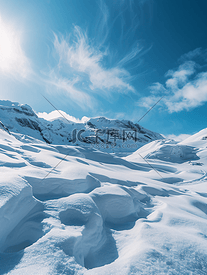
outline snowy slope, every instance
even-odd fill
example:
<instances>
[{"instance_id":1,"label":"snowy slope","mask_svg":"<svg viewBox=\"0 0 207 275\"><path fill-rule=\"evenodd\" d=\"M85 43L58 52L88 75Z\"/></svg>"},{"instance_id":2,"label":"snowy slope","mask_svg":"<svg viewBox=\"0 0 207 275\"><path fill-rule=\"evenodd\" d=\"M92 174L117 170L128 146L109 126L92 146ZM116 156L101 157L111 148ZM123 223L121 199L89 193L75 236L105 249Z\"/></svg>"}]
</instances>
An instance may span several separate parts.
<instances>
[{"instance_id":1,"label":"snowy slope","mask_svg":"<svg viewBox=\"0 0 207 275\"><path fill-rule=\"evenodd\" d=\"M143 145L157 139L164 139L161 135L148 130L137 124L124 120L121 121L117 120L111 120L101 117L90 119L83 123L77 123L64 119L65 115L63 113L63 118L59 113L59 117L50 121L37 116L30 106L8 101L0 101L0 128L8 129L10 131L14 133L20 133L40 140L50 144L75 145L86 146L102 150L106 152L121 152L125 153L132 152L136 150Z\"/></svg>"},{"instance_id":2,"label":"snowy slope","mask_svg":"<svg viewBox=\"0 0 207 275\"><path fill-rule=\"evenodd\" d=\"M19 134L17 132L10 134L3 126L0 130L0 168L1 172L0 187L0 274L22 275L31 274L146 274L207 274L207 150L206 129L180 143L167 140L154 141L145 145L129 156L122 158L87 147L50 144L40 140L41 134L37 137ZM10 125L5 123L7 118L3 118L5 128ZM27 107L20 115L24 112L31 113ZM37 119L35 115L30 116Z\"/></svg>"}]
</instances>

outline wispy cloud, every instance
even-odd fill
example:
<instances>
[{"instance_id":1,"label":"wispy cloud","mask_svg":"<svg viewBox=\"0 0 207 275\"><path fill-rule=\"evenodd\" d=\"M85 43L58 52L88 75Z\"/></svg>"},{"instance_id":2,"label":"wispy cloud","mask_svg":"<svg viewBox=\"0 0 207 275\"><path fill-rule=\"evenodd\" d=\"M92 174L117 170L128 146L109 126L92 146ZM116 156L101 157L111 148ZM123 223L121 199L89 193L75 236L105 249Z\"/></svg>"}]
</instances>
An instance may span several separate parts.
<instances>
[{"instance_id":1,"label":"wispy cloud","mask_svg":"<svg viewBox=\"0 0 207 275\"><path fill-rule=\"evenodd\" d=\"M188 60L192 60L199 62L203 62L201 61L207 62L207 49L198 48L194 49L194 50L187 53L181 56L179 60L181 62L190 61Z\"/></svg>"},{"instance_id":2,"label":"wispy cloud","mask_svg":"<svg viewBox=\"0 0 207 275\"><path fill-rule=\"evenodd\" d=\"M95 25L95 32L98 38L99 43L100 47L103 46L107 39L109 34L109 25L108 27L110 12L109 14L109 10L106 4L103 0L100 0L97 2L99 6L100 12L98 15L98 17L97 21Z\"/></svg>"},{"instance_id":3,"label":"wispy cloud","mask_svg":"<svg viewBox=\"0 0 207 275\"><path fill-rule=\"evenodd\" d=\"M59 56L59 67L67 66L70 72L72 71L74 74L83 73L81 81L85 76L89 81L89 88L92 90L100 89L104 92L105 91L112 91L115 89L120 92L133 91L135 90L127 81L130 75L124 68L117 66L111 68L107 68L103 65L104 63L104 58L107 54L107 52L103 52L93 46L88 39L87 34L82 31L79 27L75 26L74 31L74 35L72 39L66 40L64 37L58 38L56 34L55 37L54 46Z\"/></svg>"},{"instance_id":4,"label":"wispy cloud","mask_svg":"<svg viewBox=\"0 0 207 275\"><path fill-rule=\"evenodd\" d=\"M16 28L10 25L3 20L0 15L0 72L5 75L7 76L11 76L15 78L19 79L19 77L24 79L28 77L30 75L31 71L30 63L23 50L21 44L21 35L20 31Z\"/></svg>"},{"instance_id":5,"label":"wispy cloud","mask_svg":"<svg viewBox=\"0 0 207 275\"><path fill-rule=\"evenodd\" d=\"M125 56L120 60L118 64L122 66L123 66L135 59L136 59L141 56L139 54L143 51L143 47L140 44L136 43L135 44L131 51Z\"/></svg>"},{"instance_id":6,"label":"wispy cloud","mask_svg":"<svg viewBox=\"0 0 207 275\"><path fill-rule=\"evenodd\" d=\"M83 109L93 108L93 107L95 103L95 99L91 96L89 95L85 92L75 87L75 84L80 80L77 78L75 78L72 80L67 79L57 75L55 72L51 71L49 77L49 79L45 81L46 85L56 89L56 92L61 92L65 93L65 95L70 97L71 101L76 104Z\"/></svg>"},{"instance_id":7,"label":"wispy cloud","mask_svg":"<svg viewBox=\"0 0 207 275\"><path fill-rule=\"evenodd\" d=\"M141 64L143 55L151 48L149 47L144 48L140 42L134 39L139 24L141 16L138 18L134 11L135 4L133 0L115 1L107 4L104 0L97 1L99 10L94 26L88 31L75 25L73 31L65 36L58 34L54 34L54 53L58 61L49 74L49 83L61 91L65 92L72 101L83 107L87 105L91 108L99 103L98 99L101 96L111 100L114 93L134 93L135 89L131 83L135 76L131 75L130 71ZM136 1L136 6L142 7L145 1L138 0L138 5ZM125 21L127 17L127 25ZM126 40L128 45L126 46Z\"/></svg>"},{"instance_id":8,"label":"wispy cloud","mask_svg":"<svg viewBox=\"0 0 207 275\"><path fill-rule=\"evenodd\" d=\"M207 100L207 71L201 71L202 67L196 62L188 59L195 57L200 57L202 53L201 49L196 49L182 57L183 63L175 70L169 70L166 74L167 79L164 85L157 83L150 87L151 91L151 96L141 98L138 104L148 108L152 104L159 98L161 94L165 93L166 95L162 102L167 108L170 113L177 112L184 110L189 110L195 108L204 104Z\"/></svg>"}]
</instances>

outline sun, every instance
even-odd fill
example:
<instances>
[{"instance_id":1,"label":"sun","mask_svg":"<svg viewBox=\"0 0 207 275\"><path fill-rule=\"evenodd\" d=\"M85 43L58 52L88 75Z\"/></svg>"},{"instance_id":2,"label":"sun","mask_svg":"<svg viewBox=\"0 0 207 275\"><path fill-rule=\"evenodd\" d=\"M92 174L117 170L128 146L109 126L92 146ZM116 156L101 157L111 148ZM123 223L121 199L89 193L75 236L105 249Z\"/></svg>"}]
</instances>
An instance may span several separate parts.
<instances>
[{"instance_id":1,"label":"sun","mask_svg":"<svg viewBox=\"0 0 207 275\"><path fill-rule=\"evenodd\" d=\"M13 27L7 24L3 21L1 17L0 18L0 71L7 74L13 74L15 73L20 75L24 77L26 74L27 69L28 61L21 47L21 37L20 32L19 32Z\"/></svg>"}]
</instances>

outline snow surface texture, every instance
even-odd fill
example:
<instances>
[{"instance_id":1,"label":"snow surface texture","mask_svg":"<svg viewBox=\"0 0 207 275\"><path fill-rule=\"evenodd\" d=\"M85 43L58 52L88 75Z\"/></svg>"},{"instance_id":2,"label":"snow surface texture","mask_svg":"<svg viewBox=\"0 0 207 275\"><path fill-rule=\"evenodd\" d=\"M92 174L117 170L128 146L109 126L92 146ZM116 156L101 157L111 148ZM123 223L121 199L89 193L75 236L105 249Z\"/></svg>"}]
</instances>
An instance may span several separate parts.
<instances>
[{"instance_id":1,"label":"snow surface texture","mask_svg":"<svg viewBox=\"0 0 207 275\"><path fill-rule=\"evenodd\" d=\"M207 128L195 135L179 143L169 140L157 140L147 144L126 157L118 157L113 154L105 153L88 147L48 144L42 139L8 130L8 125L3 125L0 130L0 274L22 275L31 274L84 274L89 275L108 274L207 274L207 178L206 174L207 164Z\"/></svg>"}]
</instances>

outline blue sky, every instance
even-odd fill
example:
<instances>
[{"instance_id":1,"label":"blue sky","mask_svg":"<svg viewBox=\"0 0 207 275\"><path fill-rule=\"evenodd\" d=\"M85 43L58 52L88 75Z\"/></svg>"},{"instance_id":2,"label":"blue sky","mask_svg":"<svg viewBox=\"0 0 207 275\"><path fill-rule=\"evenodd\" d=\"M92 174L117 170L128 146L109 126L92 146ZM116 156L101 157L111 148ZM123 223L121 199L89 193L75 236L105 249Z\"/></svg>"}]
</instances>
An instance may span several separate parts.
<instances>
[{"instance_id":1,"label":"blue sky","mask_svg":"<svg viewBox=\"0 0 207 275\"><path fill-rule=\"evenodd\" d=\"M0 5L0 88L1 98L28 104L37 112L50 112L55 109L44 99L43 94L57 108L77 118L100 116L105 116L109 118L129 119L136 123L147 110L163 97L157 106L143 118L140 124L149 129L166 135L173 134L192 134L206 127L207 107L207 19L206 15L207 5L206 0L153 0L86 0L17 0L1 0Z\"/></svg>"}]
</instances>

